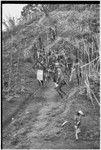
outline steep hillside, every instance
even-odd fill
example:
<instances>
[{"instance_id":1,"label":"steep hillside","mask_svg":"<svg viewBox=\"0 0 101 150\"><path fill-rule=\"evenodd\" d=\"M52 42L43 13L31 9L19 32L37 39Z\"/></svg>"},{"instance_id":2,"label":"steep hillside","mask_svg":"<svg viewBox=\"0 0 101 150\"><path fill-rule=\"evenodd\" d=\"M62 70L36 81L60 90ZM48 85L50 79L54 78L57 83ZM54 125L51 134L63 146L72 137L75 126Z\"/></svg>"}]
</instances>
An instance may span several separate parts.
<instances>
[{"instance_id":1,"label":"steep hillside","mask_svg":"<svg viewBox=\"0 0 101 150\"><path fill-rule=\"evenodd\" d=\"M46 148L77 148L75 149L84 148L90 149L95 148L99 148L99 138L100 134L99 132L100 128L99 121L100 91L99 89L100 73L99 44L100 29L99 22L99 5L72 5L70 8L69 5L65 5L54 6L54 10L50 4L48 15L47 17L44 12L38 11L29 15L26 20L20 20L19 24L11 30L2 33L2 104L3 138L3 148ZM62 100L54 87L54 82L49 82L49 83L40 88L36 80L37 61L36 52L40 52L41 56L39 60L43 62L43 66L47 69L48 68L47 59L51 51L52 55L52 62L57 56L62 57L60 64L66 80L67 84L64 88L64 90L67 94ZM75 113L78 109L82 109L86 115L82 123L82 133L80 137L80 141L78 143L75 141L74 134L73 118ZM71 74L66 73L65 63L69 57L71 58L73 63L74 63L78 57L81 66L82 78L81 84L79 87L76 81L75 70L72 70ZM61 125L66 119L68 122L66 127L62 129Z\"/></svg>"}]
</instances>

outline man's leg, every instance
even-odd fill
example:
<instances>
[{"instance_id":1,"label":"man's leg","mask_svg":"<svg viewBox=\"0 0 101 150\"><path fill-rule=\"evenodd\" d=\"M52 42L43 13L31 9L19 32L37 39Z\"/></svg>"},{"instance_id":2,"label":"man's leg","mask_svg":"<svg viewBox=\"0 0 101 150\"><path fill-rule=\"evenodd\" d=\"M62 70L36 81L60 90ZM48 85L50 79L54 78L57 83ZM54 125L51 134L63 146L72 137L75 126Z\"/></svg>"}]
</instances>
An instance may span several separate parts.
<instances>
[{"instance_id":1,"label":"man's leg","mask_svg":"<svg viewBox=\"0 0 101 150\"><path fill-rule=\"evenodd\" d=\"M81 131L80 132L80 128L76 128L76 132L75 137L76 135L76 140L78 140L78 135Z\"/></svg>"},{"instance_id":2,"label":"man's leg","mask_svg":"<svg viewBox=\"0 0 101 150\"><path fill-rule=\"evenodd\" d=\"M41 85L43 86L43 82L44 83L42 79L41 81Z\"/></svg>"},{"instance_id":3,"label":"man's leg","mask_svg":"<svg viewBox=\"0 0 101 150\"><path fill-rule=\"evenodd\" d=\"M79 75L80 85L82 82L82 76L81 69Z\"/></svg>"},{"instance_id":4,"label":"man's leg","mask_svg":"<svg viewBox=\"0 0 101 150\"><path fill-rule=\"evenodd\" d=\"M61 97L62 99L63 97L62 93L58 90L58 92Z\"/></svg>"},{"instance_id":5,"label":"man's leg","mask_svg":"<svg viewBox=\"0 0 101 150\"><path fill-rule=\"evenodd\" d=\"M62 99L63 97L63 96L58 86L56 89L58 93L61 97Z\"/></svg>"},{"instance_id":6,"label":"man's leg","mask_svg":"<svg viewBox=\"0 0 101 150\"><path fill-rule=\"evenodd\" d=\"M72 64L68 64L69 74L71 74L71 72Z\"/></svg>"},{"instance_id":7,"label":"man's leg","mask_svg":"<svg viewBox=\"0 0 101 150\"><path fill-rule=\"evenodd\" d=\"M79 78L78 73L76 74L77 80L78 86L80 82L79 83Z\"/></svg>"},{"instance_id":8,"label":"man's leg","mask_svg":"<svg viewBox=\"0 0 101 150\"><path fill-rule=\"evenodd\" d=\"M67 94L62 90L63 83L62 85L62 82L59 86L59 89L61 92L62 93L65 95Z\"/></svg>"},{"instance_id":9,"label":"man's leg","mask_svg":"<svg viewBox=\"0 0 101 150\"><path fill-rule=\"evenodd\" d=\"M78 140L78 136L77 129L76 130L76 134L75 132L76 140Z\"/></svg>"},{"instance_id":10,"label":"man's leg","mask_svg":"<svg viewBox=\"0 0 101 150\"><path fill-rule=\"evenodd\" d=\"M38 81L39 86L41 86L41 84L39 80Z\"/></svg>"}]
</instances>

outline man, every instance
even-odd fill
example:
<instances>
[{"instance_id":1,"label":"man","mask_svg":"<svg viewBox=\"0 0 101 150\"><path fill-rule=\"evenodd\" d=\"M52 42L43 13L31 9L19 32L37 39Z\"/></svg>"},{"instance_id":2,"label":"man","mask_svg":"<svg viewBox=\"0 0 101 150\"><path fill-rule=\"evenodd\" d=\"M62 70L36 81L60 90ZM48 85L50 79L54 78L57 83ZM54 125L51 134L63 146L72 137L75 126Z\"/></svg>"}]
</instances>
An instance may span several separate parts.
<instances>
[{"instance_id":1,"label":"man","mask_svg":"<svg viewBox=\"0 0 101 150\"><path fill-rule=\"evenodd\" d=\"M53 82L56 83L57 83L58 75L58 74L56 66L54 66L53 75Z\"/></svg>"},{"instance_id":2,"label":"man","mask_svg":"<svg viewBox=\"0 0 101 150\"><path fill-rule=\"evenodd\" d=\"M77 58L76 61L76 62L74 66L76 74L77 82L79 86L82 76L81 71L80 64Z\"/></svg>"},{"instance_id":3,"label":"man","mask_svg":"<svg viewBox=\"0 0 101 150\"><path fill-rule=\"evenodd\" d=\"M32 46L33 52L33 57L35 61L37 58L37 48L36 44L33 44L33 48Z\"/></svg>"},{"instance_id":4,"label":"man","mask_svg":"<svg viewBox=\"0 0 101 150\"><path fill-rule=\"evenodd\" d=\"M44 71L43 66L41 62L37 62L37 69L38 67L37 72L37 79L39 83L39 86L43 85L43 76L44 74L43 69Z\"/></svg>"},{"instance_id":5,"label":"man","mask_svg":"<svg viewBox=\"0 0 101 150\"><path fill-rule=\"evenodd\" d=\"M49 82L50 78L49 74L49 70L48 69L44 71L44 82L47 84Z\"/></svg>"},{"instance_id":6,"label":"man","mask_svg":"<svg viewBox=\"0 0 101 150\"><path fill-rule=\"evenodd\" d=\"M51 42L55 40L56 36L56 34L53 28L50 27L49 30L49 37Z\"/></svg>"},{"instance_id":7,"label":"man","mask_svg":"<svg viewBox=\"0 0 101 150\"><path fill-rule=\"evenodd\" d=\"M68 66L68 70L70 75L71 74L72 64L73 66L72 60L69 56L67 60Z\"/></svg>"},{"instance_id":8,"label":"man","mask_svg":"<svg viewBox=\"0 0 101 150\"><path fill-rule=\"evenodd\" d=\"M81 123L81 119L83 115L84 117L84 113L80 110L78 111L77 111L76 115L74 117L74 121L75 135L77 141L78 139L78 134L82 131L80 129Z\"/></svg>"},{"instance_id":9,"label":"man","mask_svg":"<svg viewBox=\"0 0 101 150\"><path fill-rule=\"evenodd\" d=\"M49 68L47 70L47 81L49 82L51 79L52 78L51 75L52 70Z\"/></svg>"},{"instance_id":10,"label":"man","mask_svg":"<svg viewBox=\"0 0 101 150\"><path fill-rule=\"evenodd\" d=\"M61 89L63 85L67 84L66 83L64 79L64 77L62 71L60 67L58 67L57 70L57 81L55 83L56 88L58 92L62 99L63 97L62 93L63 94L66 95L66 93Z\"/></svg>"},{"instance_id":11,"label":"man","mask_svg":"<svg viewBox=\"0 0 101 150\"><path fill-rule=\"evenodd\" d=\"M37 71L37 79L39 83L39 86L43 85L43 70L39 69Z\"/></svg>"}]
</instances>

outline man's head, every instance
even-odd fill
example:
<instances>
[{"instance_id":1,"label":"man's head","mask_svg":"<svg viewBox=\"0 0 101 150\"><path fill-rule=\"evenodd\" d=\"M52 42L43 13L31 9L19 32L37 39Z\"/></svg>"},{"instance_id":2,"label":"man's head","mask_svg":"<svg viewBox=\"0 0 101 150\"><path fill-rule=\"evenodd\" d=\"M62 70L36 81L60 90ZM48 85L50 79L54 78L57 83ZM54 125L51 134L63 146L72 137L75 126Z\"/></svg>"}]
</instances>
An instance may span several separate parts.
<instances>
[{"instance_id":1,"label":"man's head","mask_svg":"<svg viewBox=\"0 0 101 150\"><path fill-rule=\"evenodd\" d=\"M81 116L79 115L84 116L84 114L80 109L78 112L77 110L77 115L79 116Z\"/></svg>"}]
</instances>

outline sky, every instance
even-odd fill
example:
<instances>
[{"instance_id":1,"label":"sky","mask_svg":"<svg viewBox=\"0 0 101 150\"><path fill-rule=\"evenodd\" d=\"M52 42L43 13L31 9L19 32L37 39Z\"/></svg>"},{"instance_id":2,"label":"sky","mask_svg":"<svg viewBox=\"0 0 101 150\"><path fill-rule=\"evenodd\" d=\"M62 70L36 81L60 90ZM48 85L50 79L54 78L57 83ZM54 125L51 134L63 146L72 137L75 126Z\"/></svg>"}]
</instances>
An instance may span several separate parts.
<instances>
[{"instance_id":1,"label":"sky","mask_svg":"<svg viewBox=\"0 0 101 150\"><path fill-rule=\"evenodd\" d=\"M2 18L6 20L7 20L7 16L8 17L11 16L9 17L19 18L21 13L22 8L27 4L3 4L2 7L2 16L3 14ZM3 28L4 28L4 27L3 26Z\"/></svg>"}]
</instances>

